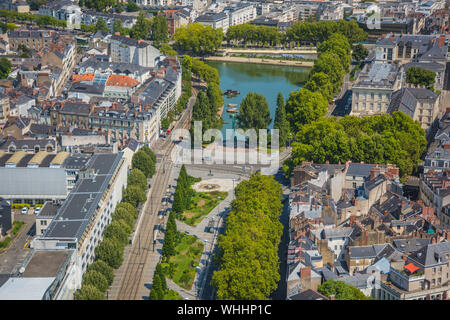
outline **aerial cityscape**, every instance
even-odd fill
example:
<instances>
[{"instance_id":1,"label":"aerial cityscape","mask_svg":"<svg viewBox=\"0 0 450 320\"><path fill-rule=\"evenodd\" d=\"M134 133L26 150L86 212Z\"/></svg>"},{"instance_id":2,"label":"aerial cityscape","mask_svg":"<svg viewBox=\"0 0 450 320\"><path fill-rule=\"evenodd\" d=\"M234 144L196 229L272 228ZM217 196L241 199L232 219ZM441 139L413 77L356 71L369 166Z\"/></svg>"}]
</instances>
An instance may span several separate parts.
<instances>
[{"instance_id":1,"label":"aerial cityscape","mask_svg":"<svg viewBox=\"0 0 450 320\"><path fill-rule=\"evenodd\" d=\"M194 301L231 300L265 301L310 300L450 300L450 0L60 0L0 0L0 300L150 300L180 300L183 304L178 314L208 317L219 310L188 307ZM271 314L270 305L222 306L222 314Z\"/></svg>"}]
</instances>

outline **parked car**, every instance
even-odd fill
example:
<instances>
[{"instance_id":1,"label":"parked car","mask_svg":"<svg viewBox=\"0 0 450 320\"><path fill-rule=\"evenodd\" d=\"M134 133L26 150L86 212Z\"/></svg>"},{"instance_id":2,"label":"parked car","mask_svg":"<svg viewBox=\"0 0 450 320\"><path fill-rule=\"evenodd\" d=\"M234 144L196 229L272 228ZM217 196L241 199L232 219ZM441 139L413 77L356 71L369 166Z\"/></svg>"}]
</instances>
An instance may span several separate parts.
<instances>
[{"instance_id":1,"label":"parked car","mask_svg":"<svg viewBox=\"0 0 450 320\"><path fill-rule=\"evenodd\" d=\"M28 208L26 207L24 207L21 212L22 214L26 214L28 212Z\"/></svg>"},{"instance_id":2,"label":"parked car","mask_svg":"<svg viewBox=\"0 0 450 320\"><path fill-rule=\"evenodd\" d=\"M35 214L39 214L39 213L41 209L41 207L36 207L38 208L35 208L34 212Z\"/></svg>"}]
</instances>

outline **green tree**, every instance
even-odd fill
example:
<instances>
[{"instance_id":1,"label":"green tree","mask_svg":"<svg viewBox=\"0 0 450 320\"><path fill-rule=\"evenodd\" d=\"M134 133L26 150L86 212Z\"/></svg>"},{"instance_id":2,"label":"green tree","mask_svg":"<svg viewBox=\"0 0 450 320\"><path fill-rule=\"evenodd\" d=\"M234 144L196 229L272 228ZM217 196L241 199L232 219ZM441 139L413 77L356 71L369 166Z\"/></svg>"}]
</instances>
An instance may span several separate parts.
<instances>
[{"instance_id":1,"label":"green tree","mask_svg":"<svg viewBox=\"0 0 450 320\"><path fill-rule=\"evenodd\" d=\"M115 269L119 268L122 263L123 259L123 252L124 246L117 240L113 238L106 238L95 248L95 254L96 258L104 261L110 266Z\"/></svg>"},{"instance_id":2,"label":"green tree","mask_svg":"<svg viewBox=\"0 0 450 320\"><path fill-rule=\"evenodd\" d=\"M156 163L156 156L154 152L146 145L145 145L139 149L140 151L144 152L149 156L153 163Z\"/></svg>"},{"instance_id":3,"label":"green tree","mask_svg":"<svg viewBox=\"0 0 450 320\"><path fill-rule=\"evenodd\" d=\"M105 295L98 289L95 286L87 284L88 285L83 285L80 290L75 291L74 296L74 300L105 300Z\"/></svg>"},{"instance_id":4,"label":"green tree","mask_svg":"<svg viewBox=\"0 0 450 320\"><path fill-rule=\"evenodd\" d=\"M109 31L109 29L104 19L100 17L99 17L96 23L95 27L95 31Z\"/></svg>"},{"instance_id":5,"label":"green tree","mask_svg":"<svg viewBox=\"0 0 450 320\"><path fill-rule=\"evenodd\" d=\"M130 203L131 204L135 207L138 207L138 205L145 202L146 200L146 195L144 191L138 186L134 185L128 185L126 189L124 190L123 195L123 200Z\"/></svg>"},{"instance_id":6,"label":"green tree","mask_svg":"<svg viewBox=\"0 0 450 320\"><path fill-rule=\"evenodd\" d=\"M279 131L279 143L280 147L284 147L286 144L290 130L290 125L288 120L287 119L286 111L285 109L284 98L281 92L278 94L277 101L277 107L275 115L274 124L274 129L278 129Z\"/></svg>"},{"instance_id":7,"label":"green tree","mask_svg":"<svg viewBox=\"0 0 450 320\"><path fill-rule=\"evenodd\" d=\"M136 168L134 170L133 168L128 176L128 180L127 181L128 185L135 185L142 189L143 191L147 190L148 185L147 183L147 179L144 173L140 170Z\"/></svg>"},{"instance_id":8,"label":"green tree","mask_svg":"<svg viewBox=\"0 0 450 320\"><path fill-rule=\"evenodd\" d=\"M302 89L298 91L293 91L290 95L286 105L286 111L292 128L295 128L295 131L298 131L303 125L311 123L323 117L327 113L328 104L326 100L320 92L312 92L306 89Z\"/></svg>"},{"instance_id":9,"label":"green tree","mask_svg":"<svg viewBox=\"0 0 450 320\"><path fill-rule=\"evenodd\" d=\"M6 58L2 57L1 59L0 57L0 78L2 79L6 79L8 76L11 70L11 62Z\"/></svg>"},{"instance_id":10,"label":"green tree","mask_svg":"<svg viewBox=\"0 0 450 320\"><path fill-rule=\"evenodd\" d=\"M370 298L366 297L360 290L342 281L328 280L321 284L318 288L318 292L319 292L327 297L334 295L336 300L370 300Z\"/></svg>"},{"instance_id":11,"label":"green tree","mask_svg":"<svg viewBox=\"0 0 450 320\"><path fill-rule=\"evenodd\" d=\"M127 211L130 215L132 217L135 219L138 217L138 212L136 208L131 204L127 202L123 201L117 205L116 208L117 209L123 209Z\"/></svg>"},{"instance_id":12,"label":"green tree","mask_svg":"<svg viewBox=\"0 0 450 320\"><path fill-rule=\"evenodd\" d=\"M153 160L152 162L152 158L144 151L140 150L133 155L132 160L132 167L138 169L142 172L144 173L147 178L151 178L155 172L155 164Z\"/></svg>"},{"instance_id":13,"label":"green tree","mask_svg":"<svg viewBox=\"0 0 450 320\"><path fill-rule=\"evenodd\" d=\"M123 244L124 246L128 244L128 238L131 232L131 228L130 227L125 220L121 219L117 219L119 220L113 220L106 228L104 237L107 238L113 238Z\"/></svg>"},{"instance_id":14,"label":"green tree","mask_svg":"<svg viewBox=\"0 0 450 320\"><path fill-rule=\"evenodd\" d=\"M174 214L170 212L168 220L166 224L166 229L163 246L162 251L162 255L164 259L164 261L168 261L171 256L175 254L175 250L177 234L177 229Z\"/></svg>"},{"instance_id":15,"label":"green tree","mask_svg":"<svg viewBox=\"0 0 450 320\"><path fill-rule=\"evenodd\" d=\"M115 33L119 32L117 33L122 33L123 25L123 24L121 19L115 19L113 25L113 32Z\"/></svg>"},{"instance_id":16,"label":"green tree","mask_svg":"<svg viewBox=\"0 0 450 320\"><path fill-rule=\"evenodd\" d=\"M160 263L158 263L155 270L154 277L153 275L152 288L150 294L150 300L164 300L164 296L165 296L168 290L166 282L165 276Z\"/></svg>"},{"instance_id":17,"label":"green tree","mask_svg":"<svg viewBox=\"0 0 450 320\"><path fill-rule=\"evenodd\" d=\"M222 29L214 29L210 26L204 26L199 23L193 23L186 26L178 28L175 32L173 36L176 46L180 48L185 51L189 51L199 55L203 55L208 54L213 52L219 48L222 42L224 37Z\"/></svg>"},{"instance_id":18,"label":"green tree","mask_svg":"<svg viewBox=\"0 0 450 320\"><path fill-rule=\"evenodd\" d=\"M342 87L343 78L345 74L345 70L340 61L341 61L339 57L336 53L329 51L320 54L319 58L315 62L310 74L310 76L314 75L315 73L322 72L328 75L329 79L333 86L333 93L335 93Z\"/></svg>"},{"instance_id":19,"label":"green tree","mask_svg":"<svg viewBox=\"0 0 450 320\"><path fill-rule=\"evenodd\" d=\"M338 33L334 33L327 40L322 42L318 44L317 49L319 56L324 53L328 52L336 54L338 56L342 66L345 71L347 71L350 65L351 59L350 51L351 53L351 47L347 39L344 35Z\"/></svg>"},{"instance_id":20,"label":"green tree","mask_svg":"<svg viewBox=\"0 0 450 320\"><path fill-rule=\"evenodd\" d=\"M333 99L334 93L333 85L330 80L329 76L323 72L317 72L313 74L305 85L304 88L312 92L319 92L326 98L327 102L329 102Z\"/></svg>"},{"instance_id":21,"label":"green tree","mask_svg":"<svg viewBox=\"0 0 450 320\"><path fill-rule=\"evenodd\" d=\"M425 86L427 89L434 90L434 86L436 74L433 72L420 67L412 67L406 70L406 82L417 86L418 85Z\"/></svg>"},{"instance_id":22,"label":"green tree","mask_svg":"<svg viewBox=\"0 0 450 320\"><path fill-rule=\"evenodd\" d=\"M122 207L117 207L119 208L116 208L112 216L113 220L119 220L123 219L123 221L125 221L130 228L133 228L135 220L135 218L132 212Z\"/></svg>"},{"instance_id":23,"label":"green tree","mask_svg":"<svg viewBox=\"0 0 450 320\"><path fill-rule=\"evenodd\" d=\"M101 260L97 260L88 266L87 272L92 271L96 271L103 275L107 280L108 284L108 286L112 285L114 277L114 269L108 265L105 261Z\"/></svg>"},{"instance_id":24,"label":"green tree","mask_svg":"<svg viewBox=\"0 0 450 320\"><path fill-rule=\"evenodd\" d=\"M144 11L141 11L138 16L135 24L132 28L130 32L130 36L135 39L141 40L143 39L144 40L148 39L149 35L149 29L151 25L151 20L147 19L145 15Z\"/></svg>"},{"instance_id":25,"label":"green tree","mask_svg":"<svg viewBox=\"0 0 450 320\"><path fill-rule=\"evenodd\" d=\"M91 285L95 287L100 291L103 293L105 293L109 286L106 277L99 272L95 270L91 270L86 272L83 276L82 286L83 285Z\"/></svg>"},{"instance_id":26,"label":"green tree","mask_svg":"<svg viewBox=\"0 0 450 320\"><path fill-rule=\"evenodd\" d=\"M279 219L283 206L281 202L282 196L281 186L276 182L272 176L264 176L258 173L251 176L249 180L241 182L235 190L236 198L233 202L231 210L227 218L227 226L225 234L219 236L219 251L215 258L219 266L219 270L214 272L212 279L212 284L217 290L217 299L234 300L258 300L267 299L273 291L277 288L277 284L280 279L279 268L278 246L280 242L282 231L282 226Z\"/></svg>"},{"instance_id":27,"label":"green tree","mask_svg":"<svg viewBox=\"0 0 450 320\"><path fill-rule=\"evenodd\" d=\"M367 49L361 44L356 44L358 45L354 45L352 49L352 59L358 62L362 61L366 58L369 53L368 49Z\"/></svg>"},{"instance_id":28,"label":"green tree","mask_svg":"<svg viewBox=\"0 0 450 320\"><path fill-rule=\"evenodd\" d=\"M162 43L166 43L168 40L168 24L164 15L160 14L153 19L152 24L152 38L155 42L157 46Z\"/></svg>"},{"instance_id":29,"label":"green tree","mask_svg":"<svg viewBox=\"0 0 450 320\"><path fill-rule=\"evenodd\" d=\"M167 43L163 43L159 49L161 53L170 57L175 57L179 54Z\"/></svg>"},{"instance_id":30,"label":"green tree","mask_svg":"<svg viewBox=\"0 0 450 320\"><path fill-rule=\"evenodd\" d=\"M127 2L126 11L131 12L135 12L140 10L139 6L134 2L133 1L129 1Z\"/></svg>"},{"instance_id":31,"label":"green tree","mask_svg":"<svg viewBox=\"0 0 450 320\"><path fill-rule=\"evenodd\" d=\"M271 123L270 112L267 100L263 95L253 92L249 92L246 97L242 101L240 107L240 112L238 116L237 115L238 126L245 130L253 128L259 132L258 129L267 129L267 126Z\"/></svg>"}]
</instances>

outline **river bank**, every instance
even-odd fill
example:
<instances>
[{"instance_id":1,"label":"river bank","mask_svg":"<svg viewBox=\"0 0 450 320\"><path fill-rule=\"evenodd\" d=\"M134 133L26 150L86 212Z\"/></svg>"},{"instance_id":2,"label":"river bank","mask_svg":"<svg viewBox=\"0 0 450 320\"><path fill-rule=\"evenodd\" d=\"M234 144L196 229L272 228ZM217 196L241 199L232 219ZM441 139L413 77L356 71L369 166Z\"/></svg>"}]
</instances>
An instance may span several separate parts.
<instances>
[{"instance_id":1,"label":"river bank","mask_svg":"<svg viewBox=\"0 0 450 320\"><path fill-rule=\"evenodd\" d=\"M263 64L283 66L290 66L309 67L313 67L314 63L313 61L301 61L281 60L277 60L257 58L230 57L230 56L210 56L203 59L209 61L231 62L246 63L259 64Z\"/></svg>"}]
</instances>

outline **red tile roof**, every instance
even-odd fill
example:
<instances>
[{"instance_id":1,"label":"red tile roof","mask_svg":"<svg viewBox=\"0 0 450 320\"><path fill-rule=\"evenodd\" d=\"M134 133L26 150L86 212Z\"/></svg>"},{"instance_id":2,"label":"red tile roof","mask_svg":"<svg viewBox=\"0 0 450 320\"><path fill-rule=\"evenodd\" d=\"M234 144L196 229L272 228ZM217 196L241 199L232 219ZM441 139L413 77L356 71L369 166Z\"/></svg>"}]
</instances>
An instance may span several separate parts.
<instances>
[{"instance_id":1,"label":"red tile roof","mask_svg":"<svg viewBox=\"0 0 450 320\"><path fill-rule=\"evenodd\" d=\"M73 75L73 79L72 81L73 83L81 81L93 81L95 74L93 73L84 73L86 74Z\"/></svg>"},{"instance_id":2,"label":"red tile roof","mask_svg":"<svg viewBox=\"0 0 450 320\"><path fill-rule=\"evenodd\" d=\"M112 86L129 87L133 87L138 86L139 82L127 76L123 75L115 75L113 74L108 77L106 84L106 86Z\"/></svg>"}]
</instances>

